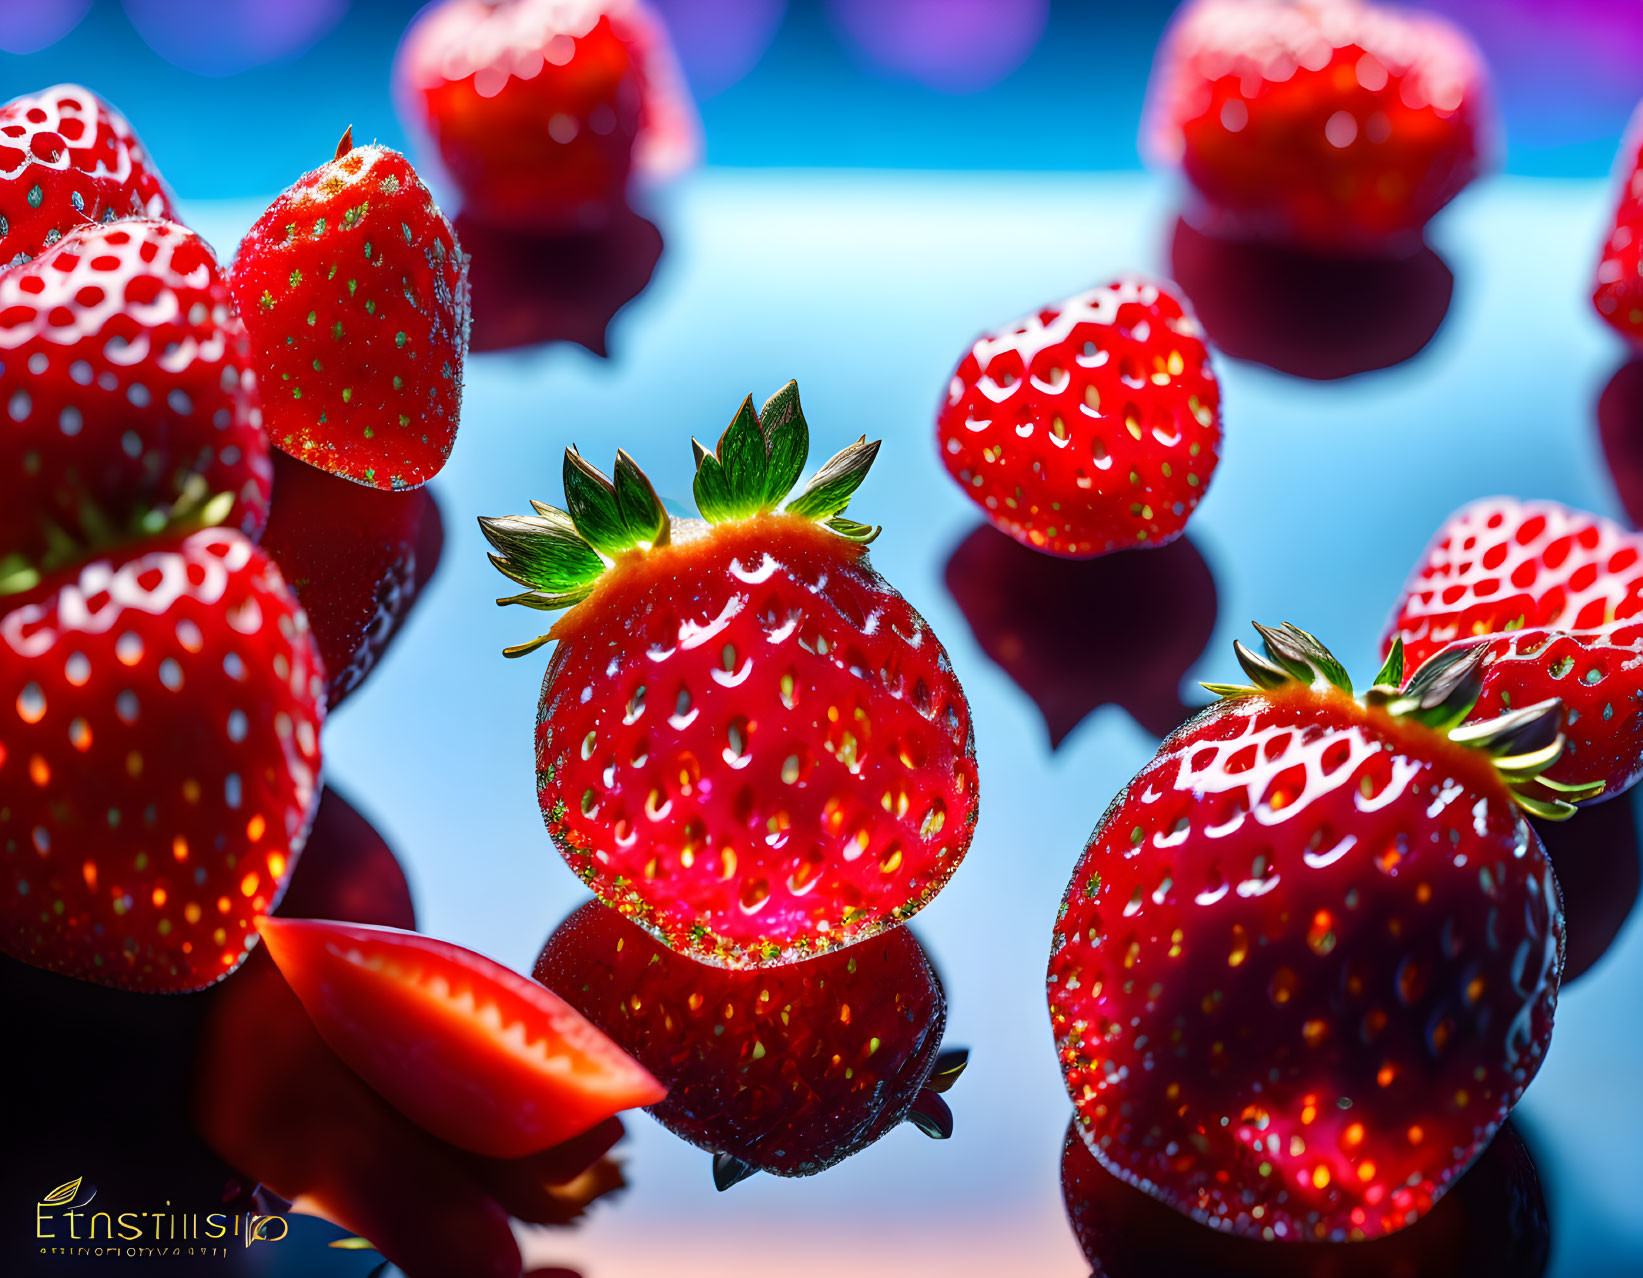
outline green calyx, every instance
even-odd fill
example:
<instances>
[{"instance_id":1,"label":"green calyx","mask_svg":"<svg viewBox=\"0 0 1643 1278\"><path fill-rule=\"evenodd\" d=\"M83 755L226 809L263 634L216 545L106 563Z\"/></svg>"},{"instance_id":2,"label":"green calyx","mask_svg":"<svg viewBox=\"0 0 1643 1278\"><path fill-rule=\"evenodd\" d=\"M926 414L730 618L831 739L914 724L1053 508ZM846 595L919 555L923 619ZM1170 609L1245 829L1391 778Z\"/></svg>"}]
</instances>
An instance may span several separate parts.
<instances>
[{"instance_id":1,"label":"green calyx","mask_svg":"<svg viewBox=\"0 0 1643 1278\"><path fill-rule=\"evenodd\" d=\"M612 478L590 465L573 446L566 451L564 470L565 510L533 501L534 515L480 517L480 527L494 551L488 557L500 572L527 589L522 593L496 600L548 612L567 608L584 601L617 558L669 544L673 525L648 478L628 454L619 450ZM790 381L756 412L748 396L711 452L692 439L697 468L692 489L700 515L709 524L729 523L776 511L815 522L843 538L866 545L881 530L843 517L843 512L875 459L880 444L862 438L829 459L792 500L786 500L799 479L808 455L809 435L795 382ZM552 632L503 650L510 657L525 655L552 639Z\"/></svg>"},{"instance_id":2,"label":"green calyx","mask_svg":"<svg viewBox=\"0 0 1643 1278\"><path fill-rule=\"evenodd\" d=\"M1516 803L1532 815L1558 821L1573 815L1579 803L1596 797L1604 789L1602 782L1572 785L1551 780L1543 774L1563 755L1563 702L1555 697L1481 721L1467 722L1482 692L1486 641L1471 647L1446 648L1429 659L1404 682L1404 648L1399 638L1370 687L1356 698L1362 705L1378 708L1393 716L1422 723L1457 744L1486 754ZM1235 654L1251 682L1245 685L1210 683L1201 685L1219 697L1231 699L1292 685L1354 693L1345 668L1315 636L1288 623L1274 629L1255 624L1262 641L1261 653L1235 641Z\"/></svg>"}]
</instances>

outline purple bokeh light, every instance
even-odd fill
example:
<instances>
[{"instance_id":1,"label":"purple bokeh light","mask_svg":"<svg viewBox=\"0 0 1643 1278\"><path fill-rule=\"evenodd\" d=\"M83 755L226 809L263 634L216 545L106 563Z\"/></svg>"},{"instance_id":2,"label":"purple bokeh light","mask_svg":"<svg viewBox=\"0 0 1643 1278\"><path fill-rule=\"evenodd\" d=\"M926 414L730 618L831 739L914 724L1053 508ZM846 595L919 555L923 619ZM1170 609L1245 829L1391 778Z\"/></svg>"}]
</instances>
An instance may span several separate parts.
<instances>
[{"instance_id":1,"label":"purple bokeh light","mask_svg":"<svg viewBox=\"0 0 1643 1278\"><path fill-rule=\"evenodd\" d=\"M786 0L652 0L651 6L663 16L690 87L697 98L711 96L732 86L752 70L772 43L786 13Z\"/></svg>"},{"instance_id":2,"label":"purple bokeh light","mask_svg":"<svg viewBox=\"0 0 1643 1278\"><path fill-rule=\"evenodd\" d=\"M90 10L91 0L5 0L0 5L0 50L19 55L34 53L50 46L71 32Z\"/></svg>"},{"instance_id":3,"label":"purple bokeh light","mask_svg":"<svg viewBox=\"0 0 1643 1278\"><path fill-rule=\"evenodd\" d=\"M1044 35L1049 11L1049 0L829 0L829 8L839 32L874 65L942 92L972 93L990 87L1022 65Z\"/></svg>"},{"instance_id":4,"label":"purple bokeh light","mask_svg":"<svg viewBox=\"0 0 1643 1278\"><path fill-rule=\"evenodd\" d=\"M197 74L216 77L232 75L302 52L332 30L349 10L348 0L122 0L127 16L141 37L157 55L174 65Z\"/></svg>"}]
</instances>

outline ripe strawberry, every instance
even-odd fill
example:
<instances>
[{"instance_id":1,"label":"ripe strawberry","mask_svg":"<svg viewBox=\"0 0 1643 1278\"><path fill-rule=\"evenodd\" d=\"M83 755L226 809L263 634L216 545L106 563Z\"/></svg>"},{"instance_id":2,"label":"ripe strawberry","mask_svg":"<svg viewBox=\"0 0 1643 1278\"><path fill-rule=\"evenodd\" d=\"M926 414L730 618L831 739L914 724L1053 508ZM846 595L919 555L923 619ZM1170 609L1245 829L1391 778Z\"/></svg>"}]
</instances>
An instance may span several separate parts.
<instances>
[{"instance_id":1,"label":"ripe strawberry","mask_svg":"<svg viewBox=\"0 0 1643 1278\"><path fill-rule=\"evenodd\" d=\"M1493 144L1494 126L1482 58L1465 34L1443 18L1348 0L1298 4L1283 0L1196 0L1181 11L1162 43L1150 88L1142 148L1155 162L1180 168L1204 205L1203 214L1219 232L1283 241L1333 253L1414 248L1426 223L1484 169Z\"/></svg>"},{"instance_id":2,"label":"ripe strawberry","mask_svg":"<svg viewBox=\"0 0 1643 1278\"><path fill-rule=\"evenodd\" d=\"M444 534L437 504L427 488L397 494L354 485L279 452L275 454L274 470L277 495L262 542L306 612L327 672L327 705L333 710L366 679L386 650L438 564Z\"/></svg>"},{"instance_id":3,"label":"ripe strawberry","mask_svg":"<svg viewBox=\"0 0 1643 1278\"><path fill-rule=\"evenodd\" d=\"M1643 107L1638 108L1621 149L1621 191L1613 226L1603 250L1597 272L1593 302L1600 316L1618 332L1635 343L1643 343Z\"/></svg>"},{"instance_id":4,"label":"ripe strawberry","mask_svg":"<svg viewBox=\"0 0 1643 1278\"><path fill-rule=\"evenodd\" d=\"M666 1090L575 1010L540 986L469 950L412 932L371 925L263 917L256 924L274 960L330 1048L392 1105L424 1129L464 1150L492 1158L519 1158L580 1135L622 1109L656 1103Z\"/></svg>"},{"instance_id":5,"label":"ripe strawberry","mask_svg":"<svg viewBox=\"0 0 1643 1278\"><path fill-rule=\"evenodd\" d=\"M1605 466L1625 516L1634 528L1643 523L1643 430L1638 429L1643 420L1643 354L1635 355L1617 369L1600 394L1596 415Z\"/></svg>"},{"instance_id":6,"label":"ripe strawberry","mask_svg":"<svg viewBox=\"0 0 1643 1278\"><path fill-rule=\"evenodd\" d=\"M305 618L270 561L237 531L210 528L152 541L87 562L5 602L0 624L0 778L1 949L28 963L105 984L141 991L174 992L207 986L233 970L253 943L252 919L277 903L305 838L318 792L323 676Z\"/></svg>"},{"instance_id":7,"label":"ripe strawberry","mask_svg":"<svg viewBox=\"0 0 1643 1278\"><path fill-rule=\"evenodd\" d=\"M0 471L9 477L8 501L0 505L0 590L21 588L88 550L123 536L146 535L209 504L226 506L225 522L255 538L266 519L271 469L245 336L210 248L192 232L170 222L128 221L75 228L39 257L0 276Z\"/></svg>"},{"instance_id":8,"label":"ripe strawberry","mask_svg":"<svg viewBox=\"0 0 1643 1278\"><path fill-rule=\"evenodd\" d=\"M757 413L747 399L712 453L698 445L694 492L703 520L670 518L632 458L618 452L614 484L570 448L563 471L569 513L535 502L537 515L480 520L498 569L528 589L500 602L568 611L547 635L506 651L517 656L557 639L539 704L536 757L540 805L559 851L593 891L674 948L706 962L734 966L788 962L864 939L915 914L940 890L968 849L978 806L970 711L942 646L912 607L869 566L864 547L878 531L841 516L879 448L862 439L827 462L799 495L778 509L802 470L810 435L791 381Z\"/></svg>"},{"instance_id":9,"label":"ripe strawberry","mask_svg":"<svg viewBox=\"0 0 1643 1278\"><path fill-rule=\"evenodd\" d=\"M1563 920L1557 886L1539 840L1518 809L1563 816L1573 807L1523 793L1562 749L1560 702L1526 706L1495 720L1461 725L1480 689L1477 654L1429 663L1401 690L1401 649L1358 700L1337 661L1307 633L1262 629L1266 656L1236 647L1254 687L1211 685L1224 699L1181 728L1108 808L1076 869L1060 912L1049 970L1049 1000L1058 1049L1086 1143L1108 1170L1195 1218L1247 1236L1293 1240L1377 1238L1423 1216L1484 1147L1538 1069L1549 1040L1562 960Z\"/></svg>"},{"instance_id":10,"label":"ripe strawberry","mask_svg":"<svg viewBox=\"0 0 1643 1278\"><path fill-rule=\"evenodd\" d=\"M1304 1242L1278 1247L1185 1223L1179 1215L1104 1170L1080 1139L1076 1120L1070 1127L1063 1147L1062 1184L1065 1205L1076 1239L1098 1278L1300 1278L1454 1278L1458 1275L1488 1275L1492 1278L1543 1278L1550 1249L1549 1213L1533 1157L1509 1120L1430 1215L1396 1235L1350 1245Z\"/></svg>"},{"instance_id":11,"label":"ripe strawberry","mask_svg":"<svg viewBox=\"0 0 1643 1278\"><path fill-rule=\"evenodd\" d=\"M990 527L981 524L955 549L947 564L944 580L983 650L1034 701L1043 716L1053 750L1092 710L1107 703L1122 706L1148 733L1163 738L1192 713L1181 702L1180 683L1209 642L1216 618L1215 582L1209 567L1187 537L1153 553L1116 554L1091 561L1071 562L1032 552ZM1116 615L1113 600L1125 601Z\"/></svg>"},{"instance_id":12,"label":"ripe strawberry","mask_svg":"<svg viewBox=\"0 0 1643 1278\"><path fill-rule=\"evenodd\" d=\"M0 108L0 269L30 260L77 226L129 217L176 220L173 198L125 118L91 91L77 85L65 84L16 98Z\"/></svg>"},{"instance_id":13,"label":"ripe strawberry","mask_svg":"<svg viewBox=\"0 0 1643 1278\"><path fill-rule=\"evenodd\" d=\"M946 469L996 526L1025 545L1078 559L1128 547L1164 544L1179 536L1211 479L1220 450L1219 391L1199 326L1188 309L1167 290L1148 281L1123 280L1076 295L978 339L956 368L937 418L938 445Z\"/></svg>"},{"instance_id":14,"label":"ripe strawberry","mask_svg":"<svg viewBox=\"0 0 1643 1278\"><path fill-rule=\"evenodd\" d=\"M422 11L405 36L394 66L396 95L409 128L428 134L442 165L461 194L464 215L481 222L521 231L556 231L597 226L625 205L634 165L652 176L665 176L689 165L699 147L695 117L661 22L641 4L628 0L446 0Z\"/></svg>"},{"instance_id":15,"label":"ripe strawberry","mask_svg":"<svg viewBox=\"0 0 1643 1278\"><path fill-rule=\"evenodd\" d=\"M246 324L263 398L266 427L274 444L295 457L361 484L396 489L420 486L443 466L458 428L468 322L467 268L451 227L404 156L375 145L352 147L351 131L343 136L335 159L300 178L270 206L241 241L228 284Z\"/></svg>"},{"instance_id":16,"label":"ripe strawberry","mask_svg":"<svg viewBox=\"0 0 1643 1278\"><path fill-rule=\"evenodd\" d=\"M650 1113L681 1138L714 1154L714 1175L721 1191L759 1169L784 1177L816 1174L866 1147L906 1119L936 1138L951 1135L951 1114L940 1098L968 1059L963 1052L938 1055L946 1010L944 992L923 951L907 929L895 929L847 950L768 970L713 969L671 952L635 925L596 901L573 912L549 938L532 972L649 1069L669 1090Z\"/></svg>"}]
</instances>

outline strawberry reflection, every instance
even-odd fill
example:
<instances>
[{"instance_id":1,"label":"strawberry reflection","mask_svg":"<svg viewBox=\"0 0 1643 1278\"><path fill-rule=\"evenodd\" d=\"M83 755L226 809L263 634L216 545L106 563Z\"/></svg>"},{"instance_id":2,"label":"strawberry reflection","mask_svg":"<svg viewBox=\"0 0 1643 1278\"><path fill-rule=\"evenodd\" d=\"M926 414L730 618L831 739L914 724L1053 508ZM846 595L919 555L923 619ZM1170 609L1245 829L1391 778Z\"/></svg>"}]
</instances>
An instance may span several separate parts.
<instances>
[{"instance_id":1,"label":"strawberry reflection","mask_svg":"<svg viewBox=\"0 0 1643 1278\"><path fill-rule=\"evenodd\" d=\"M662 253L663 241L659 228L636 212L624 206L598 229L564 235L541 235L498 229L461 214L455 223L459 241L470 258L471 319L470 350L481 352L522 348L555 341L576 342L602 358L607 355L607 328L618 311L647 287Z\"/></svg>"},{"instance_id":2,"label":"strawberry reflection","mask_svg":"<svg viewBox=\"0 0 1643 1278\"><path fill-rule=\"evenodd\" d=\"M1216 589L1211 569L1186 537L1159 548L1121 552L1088 560L1061 559L1030 550L988 525L980 525L952 552L945 570L946 583L981 648L1039 706L1054 749L1098 706L1118 703L1152 736L1166 736L1191 712L1179 695L1182 681L1211 638L1216 618Z\"/></svg>"},{"instance_id":3,"label":"strawberry reflection","mask_svg":"<svg viewBox=\"0 0 1643 1278\"><path fill-rule=\"evenodd\" d=\"M1164 1274L1179 1278L1450 1278L1454 1275L1487 1274L1495 1278L1537 1278L1545 1271L1549 1252L1549 1218L1540 1183L1530 1152L1510 1121L1426 1218L1390 1236L1365 1242L1273 1244L1229 1235L1196 1223L1104 1170L1087 1149L1074 1122L1068 1129L1062 1156L1062 1190L1072 1229L1097 1278L1149 1278Z\"/></svg>"},{"instance_id":4,"label":"strawberry reflection","mask_svg":"<svg viewBox=\"0 0 1643 1278\"><path fill-rule=\"evenodd\" d=\"M620 1173L604 1156L622 1133L614 1118L576 1139L528 1158L509 1160L479 1158L440 1142L387 1105L329 1050L267 955L260 950L220 989L204 1025L193 1086L197 1127L220 1157L301 1212L320 1217L365 1240L408 1275L516 1278L524 1268L512 1221L559 1225L577 1217L589 1202L621 1185ZM364 819L333 793L328 792L281 912L403 927L414 925L409 890L389 848Z\"/></svg>"},{"instance_id":5,"label":"strawberry reflection","mask_svg":"<svg viewBox=\"0 0 1643 1278\"><path fill-rule=\"evenodd\" d=\"M1562 980L1565 984L1589 970L1609 949L1635 906L1640 890L1640 851L1634 796L1627 795L1582 808L1566 822L1533 821L1544 844L1560 886L1566 922L1566 957Z\"/></svg>"},{"instance_id":6,"label":"strawberry reflection","mask_svg":"<svg viewBox=\"0 0 1643 1278\"><path fill-rule=\"evenodd\" d=\"M573 912L548 940L532 974L579 1010L669 1087L669 1096L650 1111L669 1131L714 1154L713 1175L720 1190L760 1170L782 1176L812 1175L856 1153L905 1120L933 1138L951 1135L952 1115L941 1096L965 1065L966 1052L939 1050L945 1019L945 993L925 953L907 929L899 928L817 959L770 968L744 971L705 966L666 949L647 932L596 901Z\"/></svg>"},{"instance_id":7,"label":"strawberry reflection","mask_svg":"<svg viewBox=\"0 0 1643 1278\"><path fill-rule=\"evenodd\" d=\"M1623 364L1614 374L1601 393L1597 407L1599 434L1605 460L1621 504L1633 526L1643 525L1643 357L1636 357Z\"/></svg>"},{"instance_id":8,"label":"strawberry reflection","mask_svg":"<svg viewBox=\"0 0 1643 1278\"><path fill-rule=\"evenodd\" d=\"M1453 275L1442 259L1426 245L1405 257L1336 259L1317 257L1272 245L1225 239L1207 233L1178 218L1171 246L1171 275L1188 295L1212 345L1231 357L1250 360L1298 377L1325 381L1397 365L1417 355L1434 337L1446 316L1453 290Z\"/></svg>"}]
</instances>

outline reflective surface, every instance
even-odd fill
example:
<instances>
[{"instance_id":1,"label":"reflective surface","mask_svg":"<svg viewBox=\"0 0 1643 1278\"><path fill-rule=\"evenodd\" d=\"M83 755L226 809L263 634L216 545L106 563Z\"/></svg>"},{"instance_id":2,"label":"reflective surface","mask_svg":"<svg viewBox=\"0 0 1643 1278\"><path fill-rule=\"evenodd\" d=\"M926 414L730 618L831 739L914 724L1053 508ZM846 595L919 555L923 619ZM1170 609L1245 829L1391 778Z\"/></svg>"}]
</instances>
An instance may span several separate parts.
<instances>
[{"instance_id":1,"label":"reflective surface","mask_svg":"<svg viewBox=\"0 0 1643 1278\"><path fill-rule=\"evenodd\" d=\"M1230 645L1252 618L1297 621L1325 638L1355 672L1372 672L1384 617L1420 547L1455 506L1493 492L1550 498L1625 517L1604 461L1643 441L1643 416L1596 412L1601 392L1625 361L1584 298L1610 197L1602 186L1490 182L1462 197L1434 228L1433 248L1455 280L1443 324L1415 358L1389 370L1318 383L1219 358L1227 421L1224 459L1188 533L1201 566L1177 575L1158 551L1075 582L1033 637L1055 632L1068 669L1094 655L1136 673L1045 692L1004 659L970 596L992 569L960 552L978 522L935 456L932 419L951 367L978 332L1127 268L1167 272L1176 211L1169 189L1141 178L738 176L708 172L648 216L667 240L649 287L610 323L611 361L566 344L473 358L459 439L436 488L449 537L440 569L384 663L327 726L327 772L370 817L406 870L421 927L527 972L548 935L586 896L544 835L533 788L532 725L545 658L504 661L519 623L492 605L497 583L473 518L558 498L561 448L632 451L665 495L689 496L690 435L715 436L742 398L799 379L818 456L865 432L886 444L851 513L885 526L872 562L926 617L950 652L975 714L983 796L977 838L961 871L917 922L948 999L945 1042L971 1048L970 1067L949 1094L953 1138L927 1141L908 1123L811 1180L758 1175L719 1193L708 1155L641 1114L626 1119L622 1195L595 1204L585 1225L530 1242L532 1263L571 1266L588 1278L724 1274L730 1256L799 1275L1018 1272L1078 1278L1091 1270L1065 1211L1060 1169L1068 1114L1042 994L1050 926L1073 863L1108 799L1143 763L1177 706L1197 703L1191 680L1231 675ZM1635 987L1643 975L1643 931L1614 917L1636 889L1636 852L1622 820L1600 837L1597 811L1578 818L1551 851L1568 869L1570 948L1609 949L1564 990L1549 1058L1514 1119L1546 1187L1552 1275L1629 1272L1643 1264L1643 1229L1630 1179L1643 1118ZM51 1171L8 1178L14 1199L121 1161L160 1164L159 1103L129 1137L54 1119ZM292 1239L254 1254L261 1274L369 1274L379 1257L326 1249L336 1228L294 1224ZM261 208L250 203L185 209L218 247L230 246ZM56 1094L108 1086L117 1053L91 1043ZM1121 1216L1157 1272L1172 1272L1138 1205ZM1506 1233L1513 1209L1492 1192L1477 1195L1483 1230ZM153 1016L115 1032L160 1037L173 1005L156 1003ZM1054 752L1037 698L1062 703ZM998 592L1037 590L1029 574L1007 571ZM454 1182L495 1202L467 1168Z\"/></svg>"}]
</instances>

